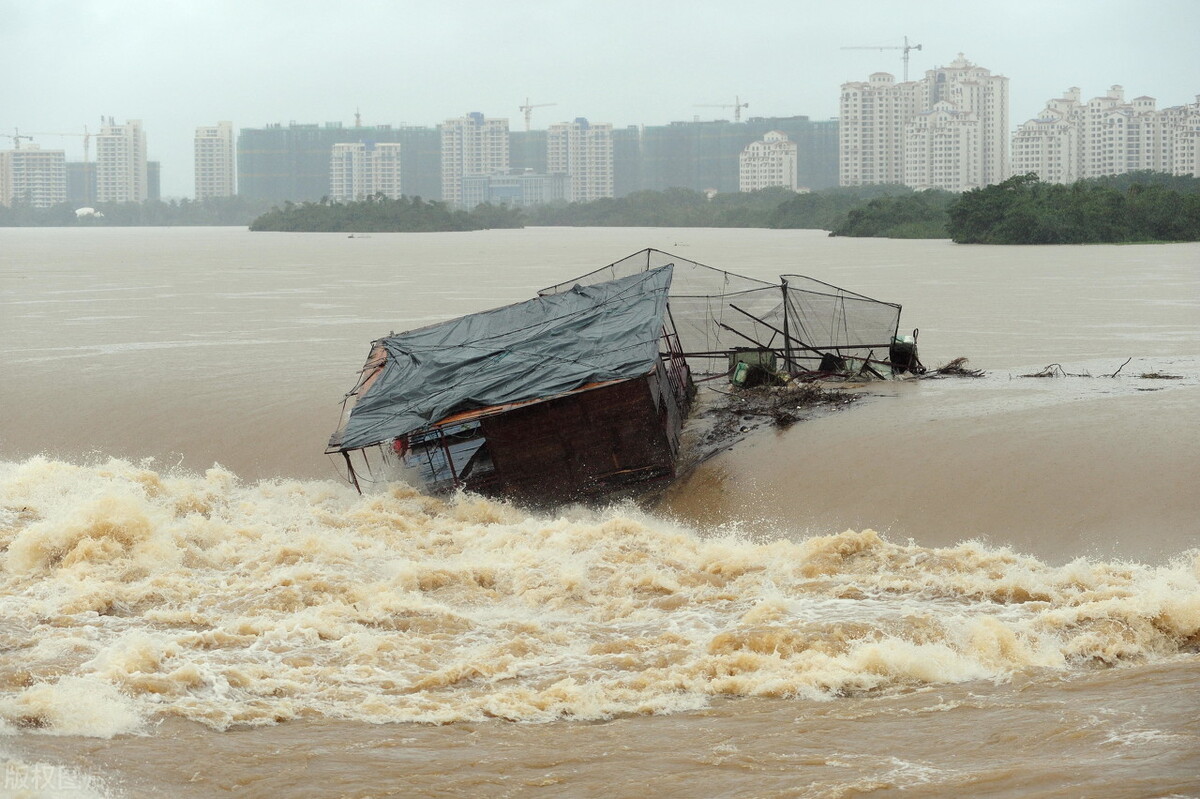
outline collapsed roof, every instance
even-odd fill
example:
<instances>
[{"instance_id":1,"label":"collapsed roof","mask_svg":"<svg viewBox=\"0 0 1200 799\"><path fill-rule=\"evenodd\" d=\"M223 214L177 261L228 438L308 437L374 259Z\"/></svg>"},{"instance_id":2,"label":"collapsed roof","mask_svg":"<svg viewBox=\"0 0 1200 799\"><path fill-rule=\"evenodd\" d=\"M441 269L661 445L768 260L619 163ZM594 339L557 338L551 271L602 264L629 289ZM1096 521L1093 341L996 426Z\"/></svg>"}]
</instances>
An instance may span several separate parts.
<instances>
[{"instance_id":1,"label":"collapsed roof","mask_svg":"<svg viewBox=\"0 0 1200 799\"><path fill-rule=\"evenodd\" d=\"M730 351L747 346L781 352L787 372L814 371L828 354L864 359L885 357L898 331L901 305L881 301L801 275L782 275L776 284L717 269L648 248L582 276L542 290L537 298L376 340L355 388L347 395L342 422L329 441L328 453L377 445L435 425L453 415L545 399L597 383L643 376L657 366L664 329L673 331L695 373L726 371Z\"/></svg>"},{"instance_id":2,"label":"collapsed roof","mask_svg":"<svg viewBox=\"0 0 1200 799\"><path fill-rule=\"evenodd\" d=\"M570 287L562 292L474 314L376 340L357 386L349 393L341 427L331 437L328 452L351 450L386 442L432 425L452 414L546 398L595 383L643 376L657 367L673 269L668 264L611 280Z\"/></svg>"}]
</instances>

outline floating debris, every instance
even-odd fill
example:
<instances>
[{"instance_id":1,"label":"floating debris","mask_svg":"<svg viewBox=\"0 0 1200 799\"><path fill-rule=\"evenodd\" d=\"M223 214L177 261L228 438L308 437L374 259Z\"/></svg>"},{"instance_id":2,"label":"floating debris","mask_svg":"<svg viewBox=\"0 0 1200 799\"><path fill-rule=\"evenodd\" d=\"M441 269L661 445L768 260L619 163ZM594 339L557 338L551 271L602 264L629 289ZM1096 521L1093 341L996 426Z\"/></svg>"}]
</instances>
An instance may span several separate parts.
<instances>
[{"instance_id":1,"label":"floating debris","mask_svg":"<svg viewBox=\"0 0 1200 799\"><path fill-rule=\"evenodd\" d=\"M1092 375L1086 373L1080 374L1074 374L1066 372L1064 368L1059 363L1054 363L1048 365L1038 372L1020 375L1023 378L1046 378L1069 377L1092 377Z\"/></svg>"},{"instance_id":2,"label":"floating debris","mask_svg":"<svg viewBox=\"0 0 1200 799\"><path fill-rule=\"evenodd\" d=\"M931 370L924 375L925 378L933 378L950 376L961 377L983 377L985 374L984 370L967 368L968 359L965 357L958 357L944 365L935 369Z\"/></svg>"},{"instance_id":3,"label":"floating debris","mask_svg":"<svg viewBox=\"0 0 1200 799\"><path fill-rule=\"evenodd\" d=\"M1081 373L1068 373L1058 362L1048 365L1038 372L1020 375L1023 378L1051 378L1064 377L1091 378L1095 376L1087 372ZM1142 373L1139 379L1183 379L1182 376L1165 374L1157 372ZM1132 361L1132 357L1128 357L1113 373L1100 376L1110 378L1116 378L1126 366Z\"/></svg>"}]
</instances>

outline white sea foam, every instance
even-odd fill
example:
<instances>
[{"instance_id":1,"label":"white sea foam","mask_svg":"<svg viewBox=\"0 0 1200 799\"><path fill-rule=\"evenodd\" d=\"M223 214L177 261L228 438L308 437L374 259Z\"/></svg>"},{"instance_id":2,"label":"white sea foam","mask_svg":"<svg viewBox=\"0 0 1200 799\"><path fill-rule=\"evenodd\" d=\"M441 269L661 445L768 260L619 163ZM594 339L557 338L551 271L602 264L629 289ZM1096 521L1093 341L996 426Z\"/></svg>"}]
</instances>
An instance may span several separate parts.
<instances>
[{"instance_id":1,"label":"white sea foam","mask_svg":"<svg viewBox=\"0 0 1200 799\"><path fill-rule=\"evenodd\" d=\"M122 461L86 466L39 458L0 465L0 615L8 622L0 634L0 716L9 727L104 737L141 730L155 716L177 715L221 728L317 715L375 722L502 718L531 721L669 712L703 707L713 696L801 696L815 699L973 680L1002 681L1021 671L1156 659L1194 649L1200 639L1200 558L1191 552L1162 567L1080 560L1058 567L975 542L938 550L894 543L869 530L792 540L707 537L627 508L540 517L469 495L442 502L402 485L363 497L336 483L277 480L247 485L217 466L202 475L174 475Z\"/></svg>"}]
</instances>

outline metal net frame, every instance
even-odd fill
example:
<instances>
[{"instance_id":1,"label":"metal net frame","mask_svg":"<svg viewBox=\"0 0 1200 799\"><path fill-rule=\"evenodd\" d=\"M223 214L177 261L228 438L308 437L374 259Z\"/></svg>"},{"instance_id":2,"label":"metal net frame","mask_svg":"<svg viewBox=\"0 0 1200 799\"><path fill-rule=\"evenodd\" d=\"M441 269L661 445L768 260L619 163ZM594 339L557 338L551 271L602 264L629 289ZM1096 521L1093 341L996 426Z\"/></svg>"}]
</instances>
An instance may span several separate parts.
<instances>
[{"instance_id":1,"label":"metal net frame","mask_svg":"<svg viewBox=\"0 0 1200 799\"><path fill-rule=\"evenodd\" d=\"M827 356L884 362L899 329L901 305L877 300L804 275L784 274L776 284L712 267L655 249L646 249L569 281L542 289L538 295L558 294L576 286L607 281L670 264L675 265L670 294L670 312L683 349L696 374L719 374L729 370L730 354L739 349L769 350L776 353L789 373L819 371Z\"/></svg>"}]
</instances>

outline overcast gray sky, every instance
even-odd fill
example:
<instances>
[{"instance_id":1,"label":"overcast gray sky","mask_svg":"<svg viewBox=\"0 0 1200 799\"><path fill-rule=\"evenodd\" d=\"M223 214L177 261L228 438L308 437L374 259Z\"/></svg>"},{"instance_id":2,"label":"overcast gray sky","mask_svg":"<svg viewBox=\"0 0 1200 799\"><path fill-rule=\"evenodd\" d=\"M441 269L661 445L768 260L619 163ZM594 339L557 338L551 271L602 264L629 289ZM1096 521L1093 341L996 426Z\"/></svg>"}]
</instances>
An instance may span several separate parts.
<instances>
[{"instance_id":1,"label":"overcast gray sky","mask_svg":"<svg viewBox=\"0 0 1200 799\"><path fill-rule=\"evenodd\" d=\"M534 111L534 128L581 116L619 126L732 116L730 111L695 106L748 101L747 115L834 117L841 84L883 70L902 75L900 50L843 50L843 46L900 46L905 37L924 48L911 54L910 77L953 60L957 54L1010 79L1013 127L1071 86L1080 86L1086 100L1120 83L1129 98L1149 94L1163 107L1193 102L1200 90L1200 0L689 0L391 0L0 0L0 132L97 132L101 115L144 120L150 157L163 162L163 195L191 196L194 127L231 119L237 129L279 122L352 122L357 107L365 124L430 125L472 111L509 119L513 130L524 127L519 104L557 103ZM66 148L69 161L82 158L81 138L37 136L42 148Z\"/></svg>"}]
</instances>

